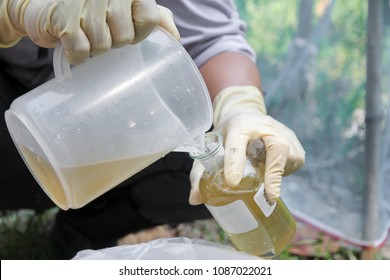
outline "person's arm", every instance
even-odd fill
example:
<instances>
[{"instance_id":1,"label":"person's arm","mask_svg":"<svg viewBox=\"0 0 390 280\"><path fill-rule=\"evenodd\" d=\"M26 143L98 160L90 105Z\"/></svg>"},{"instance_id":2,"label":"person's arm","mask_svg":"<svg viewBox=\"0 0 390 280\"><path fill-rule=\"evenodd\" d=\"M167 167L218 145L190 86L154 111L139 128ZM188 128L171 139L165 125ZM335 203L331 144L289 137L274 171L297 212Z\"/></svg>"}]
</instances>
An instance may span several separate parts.
<instances>
[{"instance_id":1,"label":"person's arm","mask_svg":"<svg viewBox=\"0 0 390 280\"><path fill-rule=\"evenodd\" d=\"M232 86L254 86L261 89L261 83L260 74L255 63L245 55L237 52L223 52L210 59L200 67L200 71L205 81L209 91L211 99L214 100L214 97L225 88Z\"/></svg>"},{"instance_id":2,"label":"person's arm","mask_svg":"<svg viewBox=\"0 0 390 280\"><path fill-rule=\"evenodd\" d=\"M213 104L214 117L213 124L213 129L219 132L224 139L225 156L224 165L224 171L226 182L231 185L237 185L241 180L246 159L246 149L250 140L261 139L264 143L266 151L266 163L259 163L264 175L264 181L267 198L272 202L277 200L280 195L281 178L298 170L304 163L305 153L294 132L268 115L261 87L260 75L256 63L256 54L246 39L246 24L240 18L233 0L197 1L179 1L159 0L159 3L168 6L173 12L175 22L181 35L181 41L199 68L208 88ZM192 188L189 200L192 205L202 203L202 199L199 193L199 180L205 168L199 162L195 160L190 176Z\"/></svg>"},{"instance_id":3,"label":"person's arm","mask_svg":"<svg viewBox=\"0 0 390 280\"><path fill-rule=\"evenodd\" d=\"M213 101L214 117L213 125L215 130L221 133L224 139L225 156L224 163L224 174L226 182L230 185L236 185L241 181L246 159L246 151L248 143L252 140L259 139L263 141L266 152L266 162L258 164L264 175L264 182L267 199L271 202L275 202L280 196L282 177L295 173L305 162L305 152L294 132L279 122L267 115L263 94L261 90L260 74L255 63L244 54L232 52L225 52L217 55L207 61L199 68L203 76ZM204 170L199 161L195 161L190 176L192 187L189 202L195 205L203 202L199 190L199 180Z\"/></svg>"}]
</instances>

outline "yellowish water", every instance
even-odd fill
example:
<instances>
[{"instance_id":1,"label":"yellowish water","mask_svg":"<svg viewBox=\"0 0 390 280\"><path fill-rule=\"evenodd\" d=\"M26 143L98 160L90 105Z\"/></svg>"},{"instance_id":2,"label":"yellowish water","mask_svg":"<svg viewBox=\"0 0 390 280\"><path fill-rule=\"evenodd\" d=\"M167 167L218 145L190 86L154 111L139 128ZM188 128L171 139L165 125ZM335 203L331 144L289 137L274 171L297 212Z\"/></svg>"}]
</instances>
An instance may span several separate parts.
<instances>
[{"instance_id":1,"label":"yellowish water","mask_svg":"<svg viewBox=\"0 0 390 280\"><path fill-rule=\"evenodd\" d=\"M242 251L265 258L272 258L278 255L288 247L294 235L296 226L295 222L288 209L281 199L278 200L275 209L269 217L266 217L254 199L255 194L257 193L261 184L260 179L255 176L248 176L243 178L238 186L232 187L228 187L225 183L223 172L213 173L206 172L200 180L200 191L205 204L212 206L222 206L230 204L237 200L242 200L253 215L259 225L256 229L240 234L236 234L226 233L237 250Z\"/></svg>"},{"instance_id":2,"label":"yellowish water","mask_svg":"<svg viewBox=\"0 0 390 280\"><path fill-rule=\"evenodd\" d=\"M23 147L21 151L28 164L31 171L41 186L53 201L62 209L75 208L79 208L106 192L163 156L168 152L164 152L147 155L142 157L130 158L113 161L90 164L91 165L69 166L60 166L57 170L62 176L63 180L60 180L59 176L51 165L36 154ZM64 189L68 189L68 198L65 193Z\"/></svg>"}]
</instances>

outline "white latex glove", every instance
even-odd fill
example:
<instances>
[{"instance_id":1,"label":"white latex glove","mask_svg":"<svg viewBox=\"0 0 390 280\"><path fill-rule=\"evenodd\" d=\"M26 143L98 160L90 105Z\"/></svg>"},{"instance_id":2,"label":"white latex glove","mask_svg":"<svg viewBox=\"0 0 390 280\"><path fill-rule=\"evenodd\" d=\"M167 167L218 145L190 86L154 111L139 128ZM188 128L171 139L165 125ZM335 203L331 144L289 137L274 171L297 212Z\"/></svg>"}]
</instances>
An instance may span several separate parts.
<instances>
[{"instance_id":1,"label":"white latex glove","mask_svg":"<svg viewBox=\"0 0 390 280\"><path fill-rule=\"evenodd\" d=\"M131 43L136 43L144 39L158 24L178 39L179 33L173 21L171 11L164 7L157 5L154 0L0 0L0 47L9 47L15 44L24 36L29 36L33 42L42 47L50 48L55 47L56 41L60 39L70 63L77 64L92 55L98 54L107 50L112 47L116 47Z\"/></svg>"},{"instance_id":2,"label":"white latex glove","mask_svg":"<svg viewBox=\"0 0 390 280\"><path fill-rule=\"evenodd\" d=\"M256 87L250 86L233 86L225 89L217 95L213 102L214 114L214 129L222 134L224 141L225 154L224 163L224 171L226 183L234 187L241 181L246 159L246 151L249 141L253 139L261 139L264 144L266 152L266 158L265 163L260 170L264 170L264 178L265 190L267 198L270 202L275 202L280 196L282 176L286 176L293 173L303 166L305 159L305 152L296 136L294 132L281 123L269 116L267 114L262 94ZM199 181L205 169L199 161L195 160L190 175L190 179L192 187L189 202L193 205L199 204L203 202L199 191Z\"/></svg>"}]
</instances>

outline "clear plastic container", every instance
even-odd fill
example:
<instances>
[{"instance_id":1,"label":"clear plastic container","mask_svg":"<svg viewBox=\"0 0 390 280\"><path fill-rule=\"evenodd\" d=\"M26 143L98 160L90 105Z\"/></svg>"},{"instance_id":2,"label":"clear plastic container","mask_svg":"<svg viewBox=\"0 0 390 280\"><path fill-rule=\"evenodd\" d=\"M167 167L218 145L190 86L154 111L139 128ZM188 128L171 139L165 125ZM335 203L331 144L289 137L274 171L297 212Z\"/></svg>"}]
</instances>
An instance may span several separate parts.
<instances>
[{"instance_id":1,"label":"clear plastic container","mask_svg":"<svg viewBox=\"0 0 390 280\"><path fill-rule=\"evenodd\" d=\"M148 38L138 44L112 49L71 69L60 48L55 49L54 64L56 78L14 100L5 114L7 126L14 142L28 167L45 192L62 209L79 208L91 201L171 151L176 149L185 151L192 147L187 143L197 144L196 139L204 138L204 133L210 128L212 121L212 108L209 94L197 67L179 42L169 34L161 29L156 29Z\"/></svg>"}]
</instances>

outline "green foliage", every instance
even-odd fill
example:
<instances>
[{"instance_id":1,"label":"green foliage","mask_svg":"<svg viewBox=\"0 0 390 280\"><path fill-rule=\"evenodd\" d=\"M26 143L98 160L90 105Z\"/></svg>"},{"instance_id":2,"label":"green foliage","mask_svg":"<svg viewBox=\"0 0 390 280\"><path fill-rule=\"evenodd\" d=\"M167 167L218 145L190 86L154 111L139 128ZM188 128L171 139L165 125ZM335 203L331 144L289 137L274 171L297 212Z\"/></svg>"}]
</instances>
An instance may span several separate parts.
<instances>
[{"instance_id":1,"label":"green foliage","mask_svg":"<svg viewBox=\"0 0 390 280\"><path fill-rule=\"evenodd\" d=\"M236 3L242 17L247 22L248 28L248 40L259 55L266 55L271 58L280 56L280 54L285 53L293 36L296 24L296 13L297 1L269 0L257 1L259 0L236 0Z\"/></svg>"},{"instance_id":2,"label":"green foliage","mask_svg":"<svg viewBox=\"0 0 390 280\"><path fill-rule=\"evenodd\" d=\"M349 171L354 175L343 175L341 181L348 180L348 176L354 178L353 183L361 189L364 184L362 161L350 158L351 151L362 156L364 135L364 119L359 118L364 110L365 100L366 60L366 44L367 0L347 1L334 1L329 21L324 21L326 14L323 8L327 1L313 0L312 33L309 40L301 42L299 46L295 40L299 20L298 13L301 1L265 0L236 0L240 13L247 23L248 31L248 40L258 55L258 63L265 91L274 86L282 72L287 72L278 89L268 100L269 113L293 129L301 140L307 153L308 163L312 158L315 162L332 160L337 171L340 161L353 161ZM322 170L327 178L332 171Z\"/></svg>"},{"instance_id":3,"label":"green foliage","mask_svg":"<svg viewBox=\"0 0 390 280\"><path fill-rule=\"evenodd\" d=\"M33 211L24 210L19 212L11 213L7 215L0 215L0 259L17 260L37 260L58 259L60 255L51 242L50 233L56 209L50 209L43 213L37 213Z\"/></svg>"}]
</instances>

